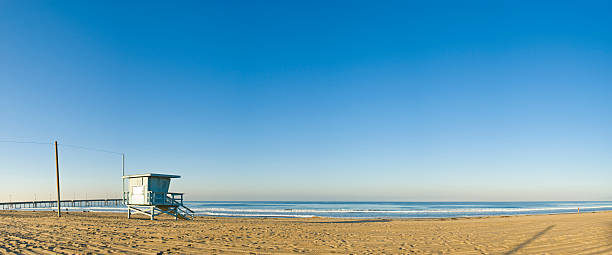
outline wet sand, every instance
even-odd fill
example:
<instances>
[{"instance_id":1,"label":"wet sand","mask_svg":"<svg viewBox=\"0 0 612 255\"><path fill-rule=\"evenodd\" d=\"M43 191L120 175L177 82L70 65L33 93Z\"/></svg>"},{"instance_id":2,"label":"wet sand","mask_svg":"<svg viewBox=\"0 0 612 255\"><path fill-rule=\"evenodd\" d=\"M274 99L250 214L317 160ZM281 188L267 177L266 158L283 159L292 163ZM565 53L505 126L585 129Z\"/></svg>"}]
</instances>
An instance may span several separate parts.
<instances>
[{"instance_id":1,"label":"wet sand","mask_svg":"<svg viewBox=\"0 0 612 255\"><path fill-rule=\"evenodd\" d=\"M163 217L153 222L144 218L127 220L126 214L112 213L70 212L59 219L51 212L0 211L0 253L16 254L97 253L162 254L172 253L185 254L288 254L292 253L323 254L337 253L346 254L556 254L612 254L612 212L550 215L448 219L402 220L303 218L230 218L198 217L193 221L178 221Z\"/></svg>"}]
</instances>

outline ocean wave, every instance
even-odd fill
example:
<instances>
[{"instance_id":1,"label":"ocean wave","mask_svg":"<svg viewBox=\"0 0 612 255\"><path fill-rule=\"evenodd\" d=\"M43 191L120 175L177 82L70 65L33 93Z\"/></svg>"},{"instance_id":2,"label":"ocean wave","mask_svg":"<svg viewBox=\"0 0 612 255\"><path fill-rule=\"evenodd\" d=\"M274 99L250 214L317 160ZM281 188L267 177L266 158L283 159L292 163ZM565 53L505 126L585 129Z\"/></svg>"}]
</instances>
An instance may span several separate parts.
<instances>
[{"instance_id":1,"label":"ocean wave","mask_svg":"<svg viewBox=\"0 0 612 255\"><path fill-rule=\"evenodd\" d=\"M490 212L519 212L542 211L556 211L577 210L579 207L581 210L588 209L605 209L607 208L612 209L612 205L607 205L603 206L568 207L551 207L529 208L473 208L451 209L435 209L413 210L387 210L365 209L248 209L226 208L192 208L196 212L218 212L249 213L362 213L401 214L412 213L416 214L423 213L476 213L481 212L485 213Z\"/></svg>"},{"instance_id":2,"label":"ocean wave","mask_svg":"<svg viewBox=\"0 0 612 255\"><path fill-rule=\"evenodd\" d=\"M297 203L264 203L260 204L256 203L246 205L240 202L232 203L220 202L216 203L186 202L185 205L193 210L197 215L237 217L312 217L316 216L338 218L369 218L373 217L394 218L462 217L471 216L500 215L566 213L576 212L579 207L581 211L590 212L595 211L612 210L612 202L584 202L580 203L562 202L537 203L467 204L474 207L458 206L454 204L434 204L420 205L416 208L409 208L393 206L372 204L372 208L363 205L355 206L347 206L343 203L312 207L312 203L301 205ZM101 207L62 207L63 210L73 211L110 212L127 212L126 206L109 207ZM16 210L35 211L50 211L57 208L22 208Z\"/></svg>"}]
</instances>

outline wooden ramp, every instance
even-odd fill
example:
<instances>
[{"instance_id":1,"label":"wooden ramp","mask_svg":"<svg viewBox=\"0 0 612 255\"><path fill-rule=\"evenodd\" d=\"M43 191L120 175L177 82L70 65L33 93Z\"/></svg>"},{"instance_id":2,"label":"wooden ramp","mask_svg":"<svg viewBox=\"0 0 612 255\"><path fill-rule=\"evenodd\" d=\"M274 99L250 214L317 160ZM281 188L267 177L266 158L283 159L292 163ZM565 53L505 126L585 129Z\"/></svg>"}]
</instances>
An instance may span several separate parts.
<instances>
[{"instance_id":1,"label":"wooden ramp","mask_svg":"<svg viewBox=\"0 0 612 255\"><path fill-rule=\"evenodd\" d=\"M178 219L191 220L193 219L194 213L192 210L187 207L183 205L173 206L168 206L160 205L162 206L157 206L158 209L164 213L174 216Z\"/></svg>"}]
</instances>

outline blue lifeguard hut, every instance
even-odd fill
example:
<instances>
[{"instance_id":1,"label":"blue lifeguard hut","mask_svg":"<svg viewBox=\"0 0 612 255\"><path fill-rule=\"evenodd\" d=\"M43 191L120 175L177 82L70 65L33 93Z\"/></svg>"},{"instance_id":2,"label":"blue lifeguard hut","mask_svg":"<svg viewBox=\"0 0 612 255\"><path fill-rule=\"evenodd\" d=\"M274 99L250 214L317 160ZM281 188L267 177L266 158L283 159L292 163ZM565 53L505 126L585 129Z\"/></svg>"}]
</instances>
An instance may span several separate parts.
<instances>
[{"instance_id":1,"label":"blue lifeguard hut","mask_svg":"<svg viewBox=\"0 0 612 255\"><path fill-rule=\"evenodd\" d=\"M175 217L175 219L193 219L193 211L183 205L183 193L168 192L171 179L181 177L177 175L158 174L150 173L145 174L128 175L121 177L128 180L128 191L124 192L124 198L125 204L128 208L128 218L131 218L131 212L143 214L149 216L153 221L156 215L165 214Z\"/></svg>"}]
</instances>

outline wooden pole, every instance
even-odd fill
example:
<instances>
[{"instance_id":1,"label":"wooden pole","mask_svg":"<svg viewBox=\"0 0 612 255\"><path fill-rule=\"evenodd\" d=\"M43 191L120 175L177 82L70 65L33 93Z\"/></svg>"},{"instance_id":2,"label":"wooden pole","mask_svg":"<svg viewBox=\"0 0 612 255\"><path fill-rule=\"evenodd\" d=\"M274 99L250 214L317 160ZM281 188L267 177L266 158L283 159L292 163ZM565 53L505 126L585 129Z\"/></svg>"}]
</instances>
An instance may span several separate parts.
<instances>
[{"instance_id":1,"label":"wooden pole","mask_svg":"<svg viewBox=\"0 0 612 255\"><path fill-rule=\"evenodd\" d=\"M58 217L61 217L61 206L60 191L59 172L58 152L58 144L56 140L55 143L55 152L56 170L56 175L57 193L57 199L58 213Z\"/></svg>"},{"instance_id":2,"label":"wooden pole","mask_svg":"<svg viewBox=\"0 0 612 255\"><path fill-rule=\"evenodd\" d=\"M125 205L125 179L123 179L123 176L125 176L125 155L126 154L122 153L122 178L121 176L122 184L122 193L121 195L124 203Z\"/></svg>"}]
</instances>

